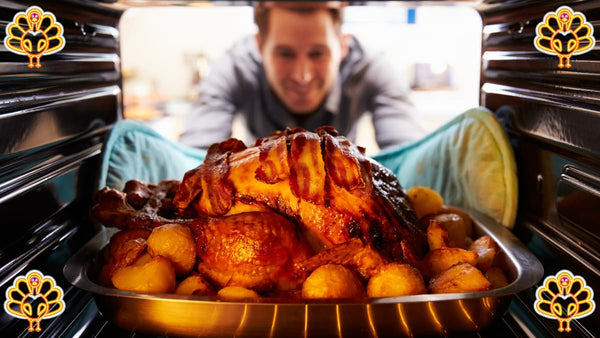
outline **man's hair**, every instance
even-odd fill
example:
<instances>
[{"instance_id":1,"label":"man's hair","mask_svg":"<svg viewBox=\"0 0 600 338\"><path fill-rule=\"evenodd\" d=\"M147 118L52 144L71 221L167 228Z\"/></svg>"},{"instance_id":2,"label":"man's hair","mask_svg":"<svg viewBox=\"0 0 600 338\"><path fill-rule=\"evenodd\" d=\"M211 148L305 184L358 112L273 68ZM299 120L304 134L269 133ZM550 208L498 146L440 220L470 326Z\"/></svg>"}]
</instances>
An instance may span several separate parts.
<instances>
[{"instance_id":1,"label":"man's hair","mask_svg":"<svg viewBox=\"0 0 600 338\"><path fill-rule=\"evenodd\" d=\"M258 30L261 37L265 37L268 31L269 14L272 7L277 7L303 14L309 14L318 10L327 9L333 20L334 27L339 35L341 35L341 28L344 13L343 8L344 7L339 1L305 2L290 2L284 1L280 2L276 1L256 1L254 7L254 21L258 27Z\"/></svg>"}]
</instances>

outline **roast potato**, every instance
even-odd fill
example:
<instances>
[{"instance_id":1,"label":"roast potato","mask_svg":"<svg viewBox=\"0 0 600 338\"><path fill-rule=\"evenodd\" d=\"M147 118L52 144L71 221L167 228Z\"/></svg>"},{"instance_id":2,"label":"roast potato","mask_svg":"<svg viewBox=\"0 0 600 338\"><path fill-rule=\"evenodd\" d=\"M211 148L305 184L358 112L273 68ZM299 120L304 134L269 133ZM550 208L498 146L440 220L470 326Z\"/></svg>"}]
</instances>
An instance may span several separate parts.
<instances>
[{"instance_id":1,"label":"roast potato","mask_svg":"<svg viewBox=\"0 0 600 338\"><path fill-rule=\"evenodd\" d=\"M499 250L498 246L490 236L484 235L475 240L469 247L469 250L476 252L478 256L477 261L477 267L484 272L488 270L492 265L493 262L496 255Z\"/></svg>"},{"instance_id":2,"label":"roast potato","mask_svg":"<svg viewBox=\"0 0 600 338\"><path fill-rule=\"evenodd\" d=\"M179 283L175 291L176 294L190 295L207 296L211 296L217 294L213 288L202 276L198 275L190 275Z\"/></svg>"},{"instance_id":3,"label":"roast potato","mask_svg":"<svg viewBox=\"0 0 600 338\"><path fill-rule=\"evenodd\" d=\"M491 289L491 284L485 277L480 270L468 263L459 263L451 267L430 279L428 286L430 293L460 293L469 292L486 291Z\"/></svg>"},{"instance_id":4,"label":"roast potato","mask_svg":"<svg viewBox=\"0 0 600 338\"><path fill-rule=\"evenodd\" d=\"M452 206L444 205L442 208L442 213L451 213L459 215L462 218L464 227L466 234L467 237L473 237L473 223L471 217L465 212L459 209Z\"/></svg>"},{"instance_id":5,"label":"roast potato","mask_svg":"<svg viewBox=\"0 0 600 338\"><path fill-rule=\"evenodd\" d=\"M427 276L434 276L458 263L466 262L474 266L477 264L477 253L473 251L457 248L442 247L431 251L427 253L423 260Z\"/></svg>"},{"instance_id":6,"label":"roast potato","mask_svg":"<svg viewBox=\"0 0 600 338\"><path fill-rule=\"evenodd\" d=\"M466 248L469 246L465 243L469 237L467 235L467 226L463 218L458 213L442 212L435 214L431 214L419 219L418 224L422 229L426 229L429 225L431 221L435 221L446 229L449 239L448 247L455 247Z\"/></svg>"},{"instance_id":7,"label":"roast potato","mask_svg":"<svg viewBox=\"0 0 600 338\"><path fill-rule=\"evenodd\" d=\"M113 274L116 269L133 264L146 250L147 244L146 240L150 234L150 231L141 229L133 229L118 232L112 236L110 241L103 251L103 255L106 263L102 267L99 278L101 284L109 286L111 285L111 279Z\"/></svg>"},{"instance_id":8,"label":"roast potato","mask_svg":"<svg viewBox=\"0 0 600 338\"><path fill-rule=\"evenodd\" d=\"M137 292L142 293L171 293L175 288L176 283L174 267L168 259L161 256L151 257L148 255L143 255L132 265L115 270L111 279L113 284L117 289Z\"/></svg>"},{"instance_id":9,"label":"roast potato","mask_svg":"<svg viewBox=\"0 0 600 338\"><path fill-rule=\"evenodd\" d=\"M421 294L427 292L423 278L420 272L411 265L398 263L391 263L382 267L379 272L373 275L370 279L367 286L367 295L370 297L390 297L410 295Z\"/></svg>"},{"instance_id":10,"label":"roast potato","mask_svg":"<svg viewBox=\"0 0 600 338\"><path fill-rule=\"evenodd\" d=\"M430 220L427 229L427 238L429 249L432 250L438 249L444 247L450 247L450 241L448 233L446 229L435 220Z\"/></svg>"},{"instance_id":11,"label":"roast potato","mask_svg":"<svg viewBox=\"0 0 600 338\"><path fill-rule=\"evenodd\" d=\"M335 264L326 264L319 267L312 272L304 282L302 288L302 297L311 299L322 298L360 298L364 296L365 292L363 284L356 274L351 270L341 265Z\"/></svg>"},{"instance_id":12,"label":"roast potato","mask_svg":"<svg viewBox=\"0 0 600 338\"><path fill-rule=\"evenodd\" d=\"M422 186L414 186L407 190L406 194L410 201L416 214L419 219L427 215L432 214L438 213L442 209L443 205L443 199L440 194L436 191L428 187Z\"/></svg>"},{"instance_id":13,"label":"roast potato","mask_svg":"<svg viewBox=\"0 0 600 338\"><path fill-rule=\"evenodd\" d=\"M160 256L166 257L173 263L177 276L184 276L191 272L196 262L196 245L190 229L186 226L177 224L166 224L161 226L154 228L147 240L148 246L148 251L153 257Z\"/></svg>"},{"instance_id":14,"label":"roast potato","mask_svg":"<svg viewBox=\"0 0 600 338\"><path fill-rule=\"evenodd\" d=\"M141 266L151 261L153 257L147 252L146 252L138 258L132 265L139 266Z\"/></svg>"},{"instance_id":15,"label":"roast potato","mask_svg":"<svg viewBox=\"0 0 600 338\"><path fill-rule=\"evenodd\" d=\"M500 288L505 286L508 285L508 280L503 270L498 267L491 267L490 269L485 272L485 277L489 280L491 284L493 289Z\"/></svg>"},{"instance_id":16,"label":"roast potato","mask_svg":"<svg viewBox=\"0 0 600 338\"><path fill-rule=\"evenodd\" d=\"M465 226L463 218L459 214L453 213L442 213L434 216L432 219L435 220L447 230L449 236L450 242L452 247L466 248L465 241L467 234L466 226Z\"/></svg>"},{"instance_id":17,"label":"roast potato","mask_svg":"<svg viewBox=\"0 0 600 338\"><path fill-rule=\"evenodd\" d=\"M238 286L229 286L223 288L219 290L217 294L219 299L226 301L242 301L246 302L251 301L256 301L260 299L260 296L253 290Z\"/></svg>"}]
</instances>

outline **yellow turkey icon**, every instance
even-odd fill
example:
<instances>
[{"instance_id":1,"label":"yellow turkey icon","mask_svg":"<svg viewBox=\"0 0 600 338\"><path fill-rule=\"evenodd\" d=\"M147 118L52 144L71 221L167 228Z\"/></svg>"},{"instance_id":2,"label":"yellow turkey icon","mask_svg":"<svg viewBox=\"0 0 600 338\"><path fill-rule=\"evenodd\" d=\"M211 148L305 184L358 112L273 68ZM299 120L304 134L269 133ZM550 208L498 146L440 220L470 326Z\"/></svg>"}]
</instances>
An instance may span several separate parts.
<instances>
[{"instance_id":1,"label":"yellow turkey icon","mask_svg":"<svg viewBox=\"0 0 600 338\"><path fill-rule=\"evenodd\" d=\"M579 55L589 51L595 46L595 40L593 36L593 26L588 23L584 15L580 12L574 12L569 6L561 6L554 12L548 12L544 17L544 21L539 23L536 28L536 37L534 41L535 47L541 52L552 55L556 55L559 59L558 68L571 68L570 58L574 55Z\"/></svg>"},{"instance_id":2,"label":"yellow turkey icon","mask_svg":"<svg viewBox=\"0 0 600 338\"><path fill-rule=\"evenodd\" d=\"M6 26L6 36L4 40L4 45L12 52L21 55L26 55L29 59L28 68L41 68L40 58L44 55L47 55L55 53L63 49L65 42L63 35L63 28L61 24L57 22L55 16L50 12L44 12L40 7L32 6L25 12L18 12L14 17L12 22Z\"/></svg>"},{"instance_id":3,"label":"yellow turkey icon","mask_svg":"<svg viewBox=\"0 0 600 338\"><path fill-rule=\"evenodd\" d=\"M6 295L7 299L4 304L5 311L10 315L17 318L28 320L29 324L28 331L31 332L35 331L40 333L41 329L40 323L42 319L46 319L58 316L65 310L65 304L63 300L63 291L60 287L56 285L55 280L49 276L44 276L39 270L30 270L26 276L18 276L15 280L13 286L6 291Z\"/></svg>"},{"instance_id":4,"label":"yellow turkey icon","mask_svg":"<svg viewBox=\"0 0 600 338\"><path fill-rule=\"evenodd\" d=\"M549 276L544 280L544 284L537 289L536 293L535 310L539 315L559 321L558 332L571 331L570 324L571 320L588 316L594 311L595 305L593 298L593 290L589 287L581 276L574 276L569 270L561 270L554 276Z\"/></svg>"}]
</instances>

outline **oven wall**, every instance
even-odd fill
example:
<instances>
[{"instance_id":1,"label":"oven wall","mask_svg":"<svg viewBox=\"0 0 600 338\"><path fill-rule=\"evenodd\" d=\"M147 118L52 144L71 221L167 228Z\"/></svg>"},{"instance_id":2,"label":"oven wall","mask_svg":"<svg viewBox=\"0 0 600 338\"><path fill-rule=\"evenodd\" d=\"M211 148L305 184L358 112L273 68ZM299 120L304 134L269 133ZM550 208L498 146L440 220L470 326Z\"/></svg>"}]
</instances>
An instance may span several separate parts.
<instances>
[{"instance_id":1,"label":"oven wall","mask_svg":"<svg viewBox=\"0 0 600 338\"><path fill-rule=\"evenodd\" d=\"M566 2L544 1L485 1L478 8L483 18L482 63L480 99L482 105L494 110L508 131L517 159L520 190L518 220L515 231L520 238L544 264L545 276L554 275L561 269L568 269L575 275L581 275L598 295L600 290L600 168L600 44L588 53L573 56L571 60L572 68L558 68L558 57L541 53L534 46L536 27L546 13L564 5L583 13L593 26L596 41L600 40L600 1L574 1ZM532 334L539 337L557 333L558 321L541 317L534 312L535 290L537 286L519 295L511 306L511 313L517 315ZM600 336L600 327L594 320L598 315L597 309L595 314L570 323L575 336Z\"/></svg>"},{"instance_id":2,"label":"oven wall","mask_svg":"<svg viewBox=\"0 0 600 338\"><path fill-rule=\"evenodd\" d=\"M65 262L96 231L86 216L90 201L97 188L95 184L103 142L107 132L122 114L118 22L122 13L114 9L109 9L92 1L0 1L0 109L0 294L4 297L6 290L12 286L15 277L36 269L54 278L63 290L67 311L54 319L42 320L42 332L32 334L47 336L73 336L83 325L71 325L85 319L81 312L91 301L91 297L72 287L63 277L62 269ZM41 68L28 68L28 56L11 53L4 45L5 29L16 13L26 11L33 4L53 13L63 27L66 46L58 54L41 56ZM3 309L0 313L0 337L14 337L27 334L28 321L11 317Z\"/></svg>"}]
</instances>

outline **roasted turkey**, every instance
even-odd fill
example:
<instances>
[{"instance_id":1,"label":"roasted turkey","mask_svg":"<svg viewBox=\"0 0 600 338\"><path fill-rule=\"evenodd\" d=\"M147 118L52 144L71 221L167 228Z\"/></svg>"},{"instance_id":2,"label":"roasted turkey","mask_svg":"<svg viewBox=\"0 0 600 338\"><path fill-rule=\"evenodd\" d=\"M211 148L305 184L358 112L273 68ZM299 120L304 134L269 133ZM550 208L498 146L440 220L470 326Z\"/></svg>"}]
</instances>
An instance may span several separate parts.
<instances>
[{"instance_id":1,"label":"roasted turkey","mask_svg":"<svg viewBox=\"0 0 600 338\"><path fill-rule=\"evenodd\" d=\"M292 288L318 265L332 262L351 265L366 277L376 264L392 261L403 261L418 267L426 244L425 235L416 224L416 216L394 173L363 155L365 150L352 144L330 127L322 127L313 132L298 128L277 132L266 138L258 139L252 148L233 138L211 146L202 165L187 172L182 181L163 181L156 185L133 180L128 182L122 192L107 187L100 191L91 210L92 218L107 226L114 226L122 229L149 228L171 223L187 224L195 235L199 260L197 271L219 286L237 285L261 290Z\"/></svg>"}]
</instances>

